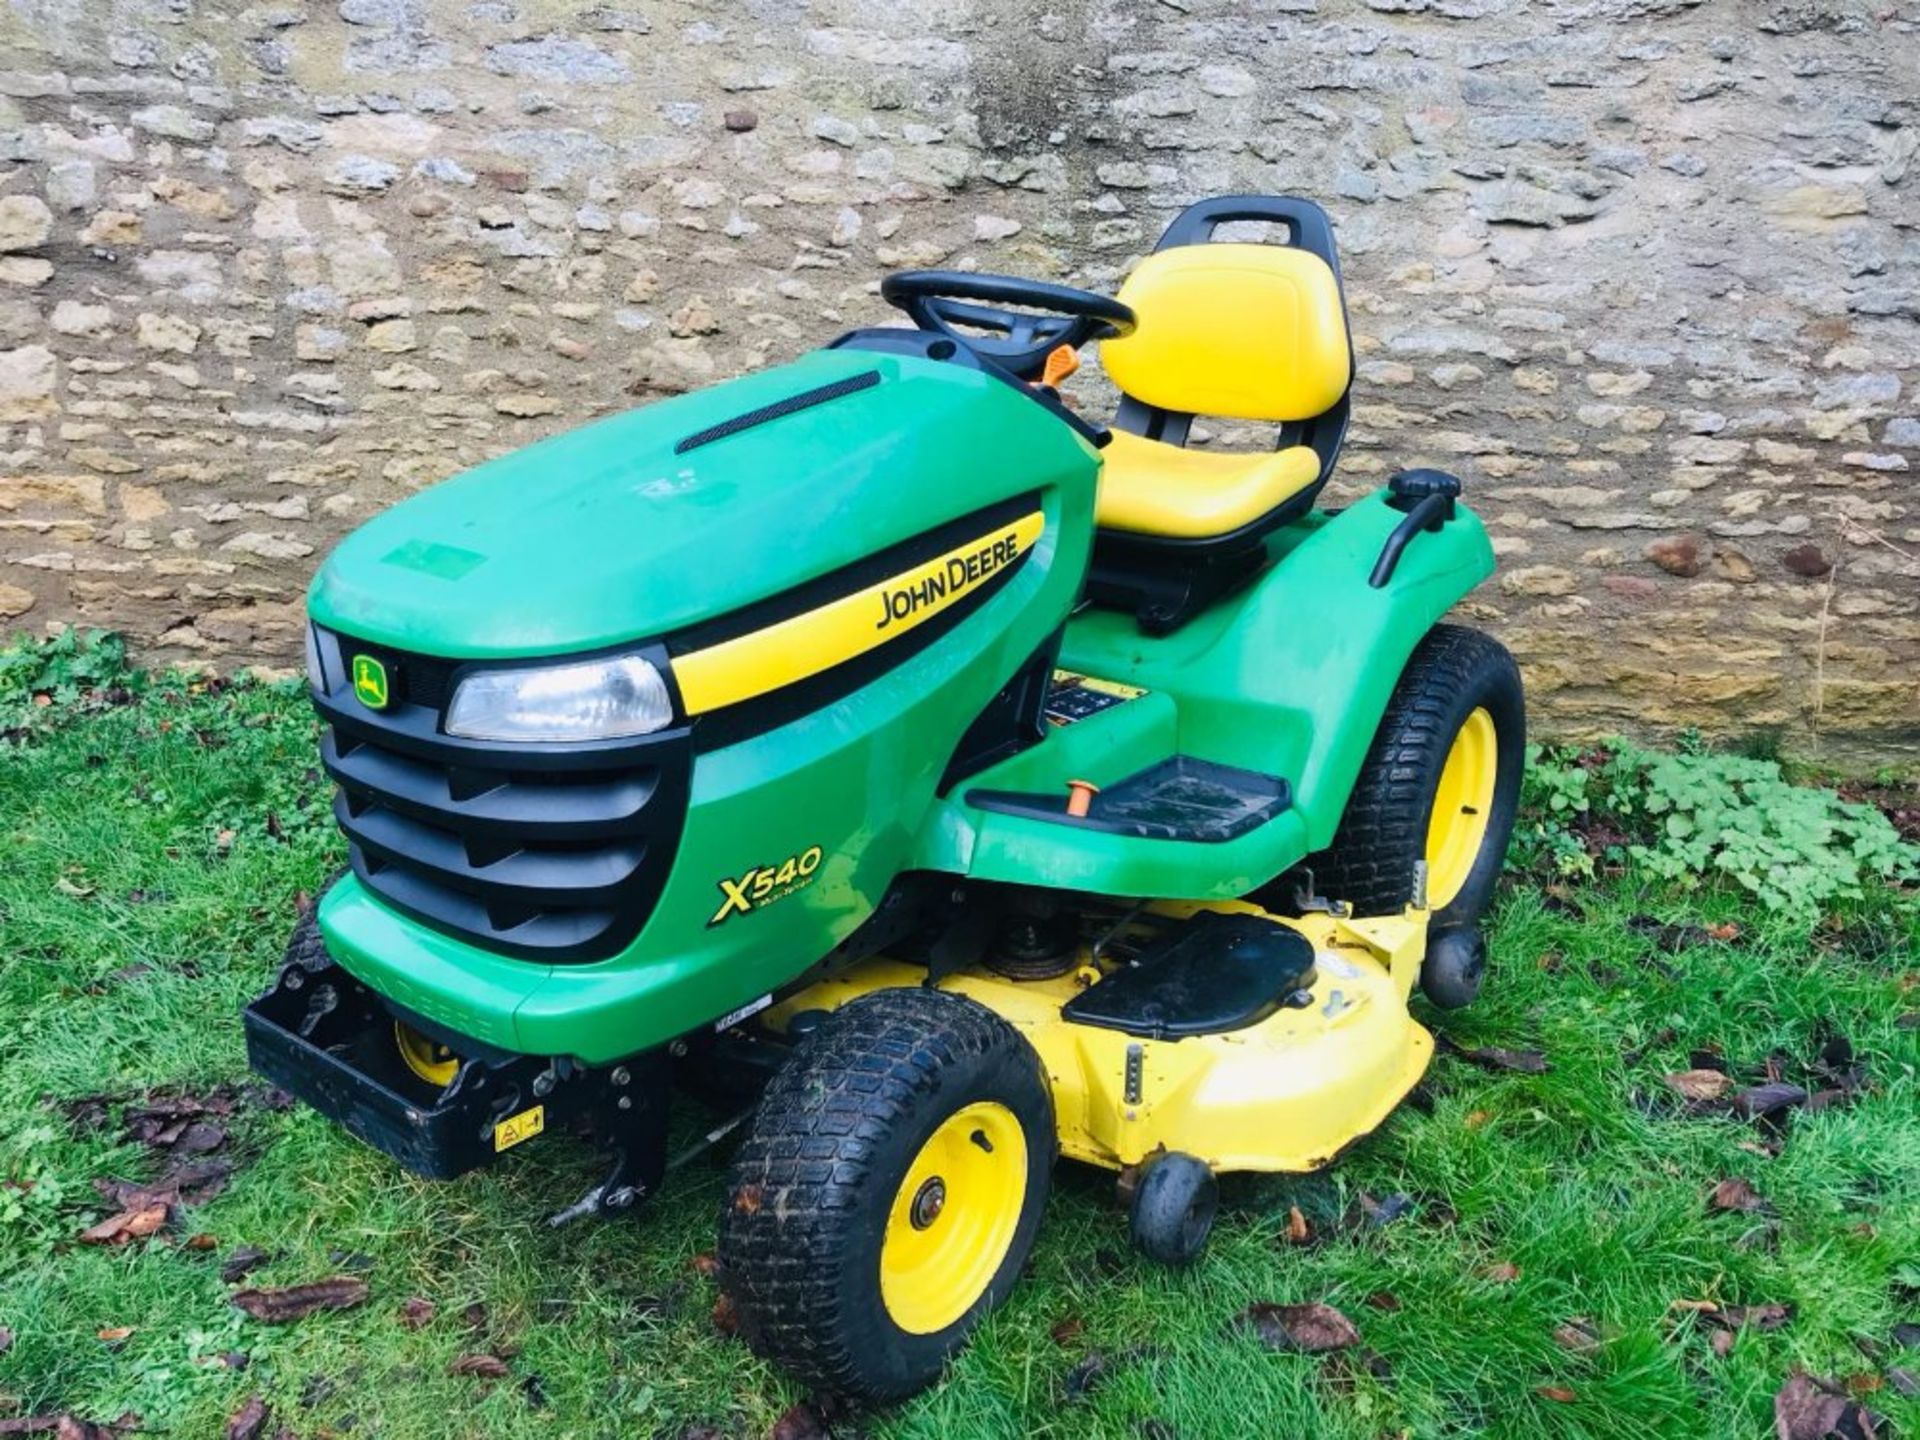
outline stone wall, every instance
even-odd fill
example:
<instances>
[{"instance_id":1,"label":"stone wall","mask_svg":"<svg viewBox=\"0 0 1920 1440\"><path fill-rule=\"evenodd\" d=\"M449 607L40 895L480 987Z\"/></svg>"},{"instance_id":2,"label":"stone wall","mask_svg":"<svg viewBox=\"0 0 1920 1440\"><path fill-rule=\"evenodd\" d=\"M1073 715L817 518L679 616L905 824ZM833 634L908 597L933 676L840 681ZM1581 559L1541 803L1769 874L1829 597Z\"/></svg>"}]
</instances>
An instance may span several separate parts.
<instances>
[{"instance_id":1,"label":"stone wall","mask_svg":"<svg viewBox=\"0 0 1920 1440\"><path fill-rule=\"evenodd\" d=\"M1459 469L1496 535L1505 570L1466 605L1523 657L1542 730L1759 732L1836 760L1920 754L1920 7L1911 0L766 0L226 0L8 0L0 40L0 620L33 628L77 621L130 631L152 656L294 663L303 585L319 554L354 522L421 485L560 428L788 356L884 312L874 281L889 266L959 264L1111 287L1185 201L1232 189L1319 196L1338 218L1362 376L1343 488L1357 492L1404 463Z\"/></svg>"}]
</instances>

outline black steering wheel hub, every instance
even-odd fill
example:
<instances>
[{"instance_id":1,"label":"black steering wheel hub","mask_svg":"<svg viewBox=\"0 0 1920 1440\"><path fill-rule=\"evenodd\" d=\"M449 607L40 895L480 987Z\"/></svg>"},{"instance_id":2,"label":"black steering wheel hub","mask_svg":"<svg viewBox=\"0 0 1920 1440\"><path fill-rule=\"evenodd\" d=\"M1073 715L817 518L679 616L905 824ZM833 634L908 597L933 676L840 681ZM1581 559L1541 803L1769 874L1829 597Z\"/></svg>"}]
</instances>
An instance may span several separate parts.
<instances>
[{"instance_id":1,"label":"black steering wheel hub","mask_svg":"<svg viewBox=\"0 0 1920 1440\"><path fill-rule=\"evenodd\" d=\"M1063 345L1075 350L1090 341L1125 337L1137 327L1132 309L1112 298L1072 287L1008 276L945 270L915 270L890 274L881 281L881 296L906 313L919 329L944 336L1024 380L1039 379L1049 355Z\"/></svg>"}]
</instances>

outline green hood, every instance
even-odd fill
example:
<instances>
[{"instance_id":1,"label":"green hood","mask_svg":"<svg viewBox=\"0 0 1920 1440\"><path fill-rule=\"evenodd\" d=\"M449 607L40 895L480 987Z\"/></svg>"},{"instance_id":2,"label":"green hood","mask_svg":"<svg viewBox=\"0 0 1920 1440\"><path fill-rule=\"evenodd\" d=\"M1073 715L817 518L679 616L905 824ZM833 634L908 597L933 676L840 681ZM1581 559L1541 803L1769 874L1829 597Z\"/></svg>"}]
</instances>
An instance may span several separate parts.
<instances>
[{"instance_id":1,"label":"green hood","mask_svg":"<svg viewBox=\"0 0 1920 1440\"><path fill-rule=\"evenodd\" d=\"M311 588L310 613L322 624L377 643L452 658L505 658L569 653L656 636L770 597L1005 496L1010 474L1054 475L1094 453L1068 427L1000 380L964 367L849 348L811 353L790 364L613 417L492 461L410 498L350 534L324 563ZM680 441L759 409L871 371L879 382L675 454Z\"/></svg>"}]
</instances>

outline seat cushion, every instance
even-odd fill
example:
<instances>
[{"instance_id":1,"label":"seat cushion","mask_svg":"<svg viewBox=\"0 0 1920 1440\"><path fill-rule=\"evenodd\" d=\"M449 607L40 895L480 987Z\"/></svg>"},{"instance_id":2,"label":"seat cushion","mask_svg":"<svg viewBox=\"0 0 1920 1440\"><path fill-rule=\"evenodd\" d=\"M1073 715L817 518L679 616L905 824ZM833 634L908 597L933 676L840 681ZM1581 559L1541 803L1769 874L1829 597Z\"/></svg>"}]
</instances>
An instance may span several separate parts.
<instances>
[{"instance_id":1,"label":"seat cushion","mask_svg":"<svg viewBox=\"0 0 1920 1440\"><path fill-rule=\"evenodd\" d=\"M1260 519L1315 482L1321 469L1318 454L1307 445L1256 453L1220 453L1184 448L1114 429L1111 442L1104 450L1095 521L1101 528L1181 539L1203 539L1230 533Z\"/></svg>"}]
</instances>

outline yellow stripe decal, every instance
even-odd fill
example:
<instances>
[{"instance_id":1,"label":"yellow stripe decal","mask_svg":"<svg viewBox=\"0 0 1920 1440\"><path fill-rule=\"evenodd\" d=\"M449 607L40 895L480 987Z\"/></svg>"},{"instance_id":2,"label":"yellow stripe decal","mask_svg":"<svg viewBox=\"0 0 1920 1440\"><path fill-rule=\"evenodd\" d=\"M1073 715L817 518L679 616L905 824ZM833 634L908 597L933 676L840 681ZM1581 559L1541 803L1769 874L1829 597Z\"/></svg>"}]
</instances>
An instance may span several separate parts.
<instances>
[{"instance_id":1,"label":"yellow stripe decal","mask_svg":"<svg viewBox=\"0 0 1920 1440\"><path fill-rule=\"evenodd\" d=\"M1037 510L874 585L768 627L676 658L672 667L688 714L704 713L776 690L869 652L930 619L964 599L1013 565L1033 547L1044 529L1043 515Z\"/></svg>"}]
</instances>

